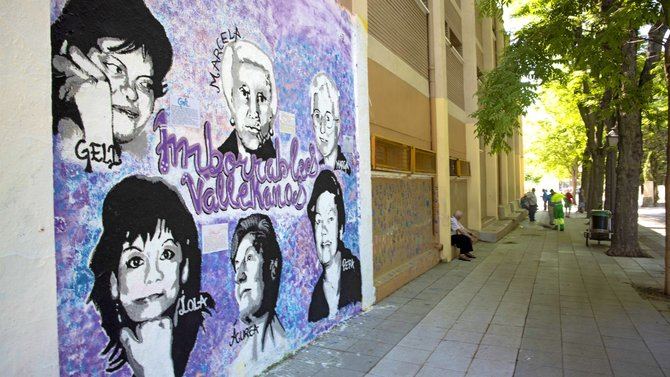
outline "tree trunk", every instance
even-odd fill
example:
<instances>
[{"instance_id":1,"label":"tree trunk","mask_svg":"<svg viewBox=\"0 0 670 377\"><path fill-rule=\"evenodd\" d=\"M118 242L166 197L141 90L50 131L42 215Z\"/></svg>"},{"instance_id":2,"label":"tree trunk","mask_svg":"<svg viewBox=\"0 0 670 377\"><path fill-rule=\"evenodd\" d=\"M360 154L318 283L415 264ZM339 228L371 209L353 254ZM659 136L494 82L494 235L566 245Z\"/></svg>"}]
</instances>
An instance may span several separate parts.
<instances>
[{"instance_id":1,"label":"tree trunk","mask_svg":"<svg viewBox=\"0 0 670 377\"><path fill-rule=\"evenodd\" d=\"M587 167L587 189L582 191L585 192L586 203L585 208L588 217L592 209L598 209L602 208L603 187L604 183L605 165L604 135L605 123L599 119L599 108L590 108L582 104L578 104L580 115L585 125L587 136L587 145L585 151L585 160L587 154L590 158L590 166ZM600 110L607 108L611 102L612 96L611 91L607 90L604 94L600 102ZM589 93L589 87L585 84L583 89L585 93Z\"/></svg>"},{"instance_id":2,"label":"tree trunk","mask_svg":"<svg viewBox=\"0 0 670 377\"><path fill-rule=\"evenodd\" d=\"M586 202L587 194L590 190L590 179L591 166L590 155L588 152L588 146L584 152L582 162L581 188L581 195L580 199L583 204L584 211L586 209Z\"/></svg>"},{"instance_id":3,"label":"tree trunk","mask_svg":"<svg viewBox=\"0 0 670 377\"><path fill-rule=\"evenodd\" d=\"M665 280L664 293L670 296L670 236L667 231L670 227L670 140L670 129L667 133L666 150L665 188L665 227L666 231L665 242ZM666 87L669 94L666 98L668 103L667 111L668 125L670 128L670 38L666 38L664 45L664 66ZM670 27L670 1L662 1L663 6L665 27Z\"/></svg>"},{"instance_id":4,"label":"tree trunk","mask_svg":"<svg viewBox=\"0 0 670 377\"><path fill-rule=\"evenodd\" d=\"M654 77L653 68L660 59L662 45L660 44L668 28L664 22L660 21L650 28L645 60L639 75L637 61L640 38L634 29L628 31L628 38L622 45L623 61L621 75L622 82L621 89L621 105L619 115L619 156L617 170L616 199L613 223L614 233L611 248L607 251L607 255L636 257L645 256L638 243L638 209L639 183L643 158L641 122L642 116L642 108L640 102L640 92Z\"/></svg>"},{"instance_id":5,"label":"tree trunk","mask_svg":"<svg viewBox=\"0 0 670 377\"><path fill-rule=\"evenodd\" d=\"M670 229L670 151L670 129L667 133L666 152L665 191L665 227L666 231L665 242L665 281L664 292L666 295L670 295L670 234L668 234L668 229ZM666 83L666 87L670 90L670 38L668 38L664 46L664 55ZM669 95L667 96L668 106L668 124L670 128L670 91L668 91ZM670 14L670 9L667 9L666 15Z\"/></svg>"},{"instance_id":6,"label":"tree trunk","mask_svg":"<svg viewBox=\"0 0 670 377\"><path fill-rule=\"evenodd\" d=\"M630 30L628 39L622 48L623 55L622 74L622 103L619 116L618 129L619 138L618 149L619 153L616 171L617 175L616 200L614 207L613 227L614 233L611 246L607 254L613 256L640 257L645 256L638 243L638 206L639 184L643 154L641 124L641 107L632 97L636 94L637 84L637 44L633 41L637 40L637 31Z\"/></svg>"},{"instance_id":7,"label":"tree trunk","mask_svg":"<svg viewBox=\"0 0 670 377\"><path fill-rule=\"evenodd\" d=\"M592 159L591 176L589 199L587 203L587 213L590 214L591 210L603 208L603 198L604 188L605 172L606 168L605 163L605 154L601 148L597 148L593 153Z\"/></svg>"}]
</instances>

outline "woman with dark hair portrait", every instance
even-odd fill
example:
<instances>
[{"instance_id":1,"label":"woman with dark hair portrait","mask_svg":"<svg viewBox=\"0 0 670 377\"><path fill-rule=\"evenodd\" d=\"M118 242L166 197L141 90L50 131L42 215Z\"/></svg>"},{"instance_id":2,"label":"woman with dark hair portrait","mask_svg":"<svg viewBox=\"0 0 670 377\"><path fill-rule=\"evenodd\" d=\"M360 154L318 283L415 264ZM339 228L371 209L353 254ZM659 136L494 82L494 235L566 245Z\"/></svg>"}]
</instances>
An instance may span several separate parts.
<instances>
[{"instance_id":1,"label":"woman with dark hair portrait","mask_svg":"<svg viewBox=\"0 0 670 377\"><path fill-rule=\"evenodd\" d=\"M164 29L142 0L107 0L103 1L69 0L64 7L61 14L51 27L52 53L52 98L53 130L64 142L65 152L87 162L87 172L92 170L91 161L112 167L119 164L121 150L127 150L137 154L144 151L147 140L142 132L153 112L155 100L166 93L164 80L171 66L173 54L172 47Z\"/></svg>"},{"instance_id":2,"label":"woman with dark hair portrait","mask_svg":"<svg viewBox=\"0 0 670 377\"><path fill-rule=\"evenodd\" d=\"M346 220L343 198L342 189L334 173L329 170L322 170L316 179L311 197L307 207L307 212L313 231L317 255L322 268L322 272L312 294L308 318L309 322L315 322L327 317L334 318L339 309L361 301L361 278L360 261L342 242Z\"/></svg>"},{"instance_id":3,"label":"woman with dark hair portrait","mask_svg":"<svg viewBox=\"0 0 670 377\"><path fill-rule=\"evenodd\" d=\"M101 325L110 341L101 353L108 358L107 373L121 369L127 361L135 376L182 376L205 316L214 308L214 302L210 295L200 291L201 279L201 253L196 225L178 192L159 178L152 179L140 176L129 176L111 188L104 201L102 211L102 234L91 257L89 266L94 275L94 283L88 301L93 303L101 317Z\"/></svg>"},{"instance_id":4,"label":"woman with dark hair portrait","mask_svg":"<svg viewBox=\"0 0 670 377\"><path fill-rule=\"evenodd\" d=\"M231 262L235 275L235 298L239 307L239 318L250 330L251 338L246 339L238 358L241 362L254 361L264 352L274 353L286 345L286 339L284 329L276 314L276 308L281 278L282 262L282 257L273 225L269 217L262 214L253 214L239 221L234 232L231 244ZM235 364L231 370L235 373Z\"/></svg>"}]
</instances>

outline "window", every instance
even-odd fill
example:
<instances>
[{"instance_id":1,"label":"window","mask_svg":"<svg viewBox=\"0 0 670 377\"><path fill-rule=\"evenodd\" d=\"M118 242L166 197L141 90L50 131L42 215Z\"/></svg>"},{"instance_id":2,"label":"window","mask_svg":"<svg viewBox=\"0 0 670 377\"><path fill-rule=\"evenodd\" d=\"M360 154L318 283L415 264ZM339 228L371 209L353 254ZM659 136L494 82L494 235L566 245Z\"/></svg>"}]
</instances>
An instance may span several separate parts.
<instances>
[{"instance_id":1,"label":"window","mask_svg":"<svg viewBox=\"0 0 670 377\"><path fill-rule=\"evenodd\" d=\"M452 29L448 28L448 40L452 48L454 48L462 58L462 44Z\"/></svg>"}]
</instances>

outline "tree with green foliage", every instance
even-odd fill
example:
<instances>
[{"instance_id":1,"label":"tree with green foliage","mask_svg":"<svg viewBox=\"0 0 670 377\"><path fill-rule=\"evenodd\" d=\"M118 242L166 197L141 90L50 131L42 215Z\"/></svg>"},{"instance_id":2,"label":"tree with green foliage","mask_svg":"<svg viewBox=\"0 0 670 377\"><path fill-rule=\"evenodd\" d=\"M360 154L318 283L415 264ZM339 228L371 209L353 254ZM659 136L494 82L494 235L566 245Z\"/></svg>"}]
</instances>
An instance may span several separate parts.
<instances>
[{"instance_id":1,"label":"tree with green foliage","mask_svg":"<svg viewBox=\"0 0 670 377\"><path fill-rule=\"evenodd\" d=\"M530 150L535 160L534 162L549 172L554 173L558 178L571 180L572 190L576 192L579 175L579 167L582 163L583 151L586 145L586 131L579 113L576 97L569 87L559 82L553 82L543 87L539 93L538 102L540 106L540 111L546 114L545 118L538 121L537 127L540 135L531 146Z\"/></svg>"},{"instance_id":2,"label":"tree with green foliage","mask_svg":"<svg viewBox=\"0 0 670 377\"><path fill-rule=\"evenodd\" d=\"M642 164L642 110L649 99L650 83L654 77L653 70L660 58L660 46L652 41L662 39L668 27L662 20L661 3L657 1L615 0L586 1L563 0L527 0L519 13L530 20L517 34L503 56L500 65L484 76L483 84L478 93L480 109L472 115L478 119L476 127L477 133L494 152L509 150L505 140L519 128L519 118L536 98L536 88L549 82L564 79L565 75L580 72L584 75L579 93L585 100L579 104L579 110L587 131L587 144L584 155L586 172L590 179L587 189L587 205L594 203L595 185L599 184L604 159L603 136L609 129L617 128L619 133L614 235L609 254L621 256L643 256L638 241L637 216L637 191ZM486 14L509 4L512 0L479 0L480 9ZM651 26L647 35L641 36L638 32L645 26Z\"/></svg>"}]
</instances>

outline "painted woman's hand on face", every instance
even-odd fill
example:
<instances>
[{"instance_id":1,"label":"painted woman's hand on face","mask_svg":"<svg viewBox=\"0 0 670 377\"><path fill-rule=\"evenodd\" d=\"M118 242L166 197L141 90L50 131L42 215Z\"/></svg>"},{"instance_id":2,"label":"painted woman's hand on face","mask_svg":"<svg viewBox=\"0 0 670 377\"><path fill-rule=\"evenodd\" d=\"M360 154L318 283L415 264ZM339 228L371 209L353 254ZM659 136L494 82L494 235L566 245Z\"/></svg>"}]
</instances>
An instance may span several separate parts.
<instances>
[{"instance_id":1,"label":"painted woman's hand on face","mask_svg":"<svg viewBox=\"0 0 670 377\"><path fill-rule=\"evenodd\" d=\"M93 143L104 145L106 149L113 145L111 90L108 77L104 73L100 60L101 54L95 47L86 55L75 46L67 46L67 40L61 48L61 54L53 56L52 62L54 69L67 77L59 90L59 98L66 101L74 101L79 111L84 135L87 145Z\"/></svg>"},{"instance_id":2,"label":"painted woman's hand on face","mask_svg":"<svg viewBox=\"0 0 670 377\"><path fill-rule=\"evenodd\" d=\"M167 377L174 376L174 366L171 351L172 353L173 329L172 322L169 318L163 317L139 324L136 329L136 337L131 330L125 327L121 331L120 338L126 353L128 361L135 375L139 377L150 377L154 376Z\"/></svg>"}]
</instances>

